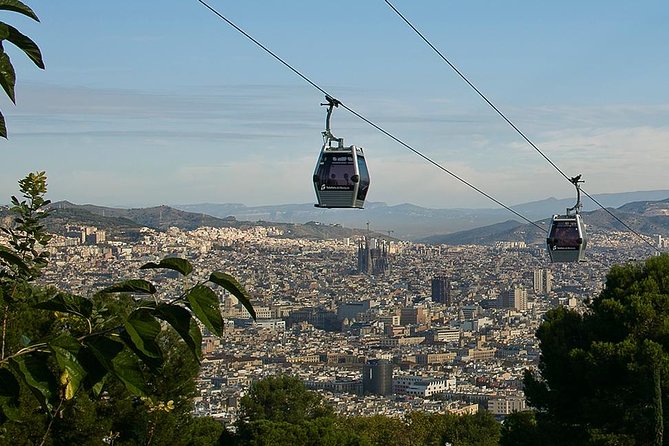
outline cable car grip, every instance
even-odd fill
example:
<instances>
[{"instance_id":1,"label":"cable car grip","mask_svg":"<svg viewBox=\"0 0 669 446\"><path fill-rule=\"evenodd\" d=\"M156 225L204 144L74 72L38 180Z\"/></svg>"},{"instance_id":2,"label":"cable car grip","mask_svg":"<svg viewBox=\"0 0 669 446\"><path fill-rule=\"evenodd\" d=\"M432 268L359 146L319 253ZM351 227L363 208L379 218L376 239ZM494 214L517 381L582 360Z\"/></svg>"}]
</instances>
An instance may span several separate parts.
<instances>
[{"instance_id":1,"label":"cable car grip","mask_svg":"<svg viewBox=\"0 0 669 446\"><path fill-rule=\"evenodd\" d=\"M575 186L577 193L577 199L576 204L572 207L566 209L567 215L571 215L570 212L575 211L576 214L579 214L582 207L580 191L580 187L579 183L583 183L586 181L581 180L582 174L572 177L569 181Z\"/></svg>"},{"instance_id":2,"label":"cable car grip","mask_svg":"<svg viewBox=\"0 0 669 446\"><path fill-rule=\"evenodd\" d=\"M326 146L331 141L338 141L340 147L343 143L343 139L337 138L331 133L330 125L330 121L332 113L334 107L338 107L341 103L340 101L326 94L325 98L327 102L319 104L322 106L328 106L326 117L326 127L324 132L322 132Z\"/></svg>"}]
</instances>

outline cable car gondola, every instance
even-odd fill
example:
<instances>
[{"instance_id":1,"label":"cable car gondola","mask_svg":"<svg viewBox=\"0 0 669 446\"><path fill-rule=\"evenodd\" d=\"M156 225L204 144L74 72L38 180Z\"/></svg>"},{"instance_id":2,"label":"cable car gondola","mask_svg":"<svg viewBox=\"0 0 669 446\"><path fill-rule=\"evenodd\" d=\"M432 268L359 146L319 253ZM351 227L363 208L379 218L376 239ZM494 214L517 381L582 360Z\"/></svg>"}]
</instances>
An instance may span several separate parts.
<instances>
[{"instance_id":1,"label":"cable car gondola","mask_svg":"<svg viewBox=\"0 0 669 446\"><path fill-rule=\"evenodd\" d=\"M549 233L547 240L547 247L551 262L571 262L584 261L587 242L585 227L586 226L581 217L580 212L582 205L580 201L580 188L579 184L581 175L570 179L577 189L577 201L574 207L566 209L566 215L553 215Z\"/></svg>"},{"instance_id":2,"label":"cable car gondola","mask_svg":"<svg viewBox=\"0 0 669 446\"><path fill-rule=\"evenodd\" d=\"M339 101L326 95L327 103L322 105L327 105L326 128L323 134L324 142L313 176L313 181L318 203L314 206L324 208L363 208L364 202L370 183L370 179L362 147L351 146L345 147L342 138L335 138L330 131L330 119L333 108L339 106Z\"/></svg>"}]
</instances>

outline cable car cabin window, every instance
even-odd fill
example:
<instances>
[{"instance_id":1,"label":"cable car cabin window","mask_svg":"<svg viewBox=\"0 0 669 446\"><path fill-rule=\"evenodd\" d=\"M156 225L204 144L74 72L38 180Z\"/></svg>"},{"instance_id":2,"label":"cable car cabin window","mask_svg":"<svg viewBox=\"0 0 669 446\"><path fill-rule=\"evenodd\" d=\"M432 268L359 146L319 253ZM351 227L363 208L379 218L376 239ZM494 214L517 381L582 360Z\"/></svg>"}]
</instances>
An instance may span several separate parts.
<instances>
[{"instance_id":1,"label":"cable car cabin window","mask_svg":"<svg viewBox=\"0 0 669 446\"><path fill-rule=\"evenodd\" d=\"M352 155L342 154L324 154L320 163L317 174L321 190L353 190L355 185L353 178L355 175L355 168Z\"/></svg>"},{"instance_id":2,"label":"cable car cabin window","mask_svg":"<svg viewBox=\"0 0 669 446\"><path fill-rule=\"evenodd\" d=\"M550 231L549 239L554 242L552 244L552 249L561 250L577 250L580 248L582 241L577 221L555 221Z\"/></svg>"},{"instance_id":3,"label":"cable car cabin window","mask_svg":"<svg viewBox=\"0 0 669 446\"><path fill-rule=\"evenodd\" d=\"M365 160L363 156L359 155L357 156L358 163L358 168L360 180L360 183L357 196L357 200L364 201L366 197L369 188L370 182L370 178Z\"/></svg>"}]
</instances>

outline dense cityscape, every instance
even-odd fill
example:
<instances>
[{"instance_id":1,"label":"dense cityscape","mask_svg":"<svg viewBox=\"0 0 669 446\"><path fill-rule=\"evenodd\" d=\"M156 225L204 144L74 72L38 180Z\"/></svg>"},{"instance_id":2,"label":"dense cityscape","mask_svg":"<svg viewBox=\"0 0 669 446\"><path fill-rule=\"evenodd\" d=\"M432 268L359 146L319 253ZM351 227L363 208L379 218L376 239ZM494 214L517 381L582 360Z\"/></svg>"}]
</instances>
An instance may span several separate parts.
<instances>
[{"instance_id":1,"label":"dense cityscape","mask_svg":"<svg viewBox=\"0 0 669 446\"><path fill-rule=\"evenodd\" d=\"M72 227L50 241L51 261L42 281L86 297L119 280L141 277L155 281L164 300L179 293L185 284L171 274L140 271L139 267L148 261L175 256L189 259L196 267L189 281L205 281L211 271L227 272L237 278L250 294L257 317L255 322L237 299L221 290L219 297L226 324L224 337L204 336L203 345L205 356L199 376L195 412L230 423L236 419L239 401L254 381L272 375L298 376L308 388L319 391L339 414L403 416L412 411L471 413L484 409L501 418L526 407L522 381L524 370L537 366L540 352L535 333L546 311L561 305L578 310L601 291L607 271L614 265L648 257L648 247L631 233L592 233L586 264L550 264L543 245L528 246L523 242L499 242L492 246L433 246L368 236L353 239L317 240L287 238L281 229L256 226L246 229L203 227L189 232L175 228L162 232L144 227L137 243L121 242L95 227ZM666 242L659 237L652 242L661 246Z\"/></svg>"},{"instance_id":2,"label":"dense cityscape","mask_svg":"<svg viewBox=\"0 0 669 446\"><path fill-rule=\"evenodd\" d=\"M0 7L21 30L2 20L0 80L13 108L0 112L0 136L6 139L1 190L9 191L17 178L20 192L0 207L0 446L150 446L669 446L669 218L666 178L669 106L661 90L669 65L663 64L666 5L539 4L410 2L401 5L360 2L287 2L212 4L206 1L143 8L139 2L43 4L38 12L22 1L6 0ZM46 199L48 170L51 194L78 202L137 207L117 208ZM575 187L576 202L561 198L565 180ZM306 180L313 182L316 204L307 202Z\"/></svg>"}]
</instances>

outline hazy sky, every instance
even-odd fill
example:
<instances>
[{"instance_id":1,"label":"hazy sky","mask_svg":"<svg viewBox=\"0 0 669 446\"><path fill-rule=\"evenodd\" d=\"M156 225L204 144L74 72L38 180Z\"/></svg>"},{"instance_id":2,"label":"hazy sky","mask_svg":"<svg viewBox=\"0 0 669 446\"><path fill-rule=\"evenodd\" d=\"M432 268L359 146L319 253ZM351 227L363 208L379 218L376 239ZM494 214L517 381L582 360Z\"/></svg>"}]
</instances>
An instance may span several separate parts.
<instances>
[{"instance_id":1,"label":"hazy sky","mask_svg":"<svg viewBox=\"0 0 669 446\"><path fill-rule=\"evenodd\" d=\"M16 181L30 171L47 170L51 199L116 206L239 202L251 205L315 202L311 177L321 145L325 114L323 95L194 0L137 1L37 0L28 2L42 20L38 24L11 12L0 17L34 39L42 49L47 70L39 70L20 52L6 44L18 75L16 107L3 97L0 106L7 120L10 140L0 142L0 203L17 192ZM669 4L666 0L512 1L396 0L392 3L568 175L583 174L589 194L669 188L669 147ZM573 187L527 144L428 47L419 39L382 0L210 1L211 5L343 103L494 197L509 205L546 198L573 196ZM497 207L493 204L340 107L332 116L332 132L347 143L364 147L372 180L368 200L393 204L408 202L429 207Z\"/></svg>"}]
</instances>

